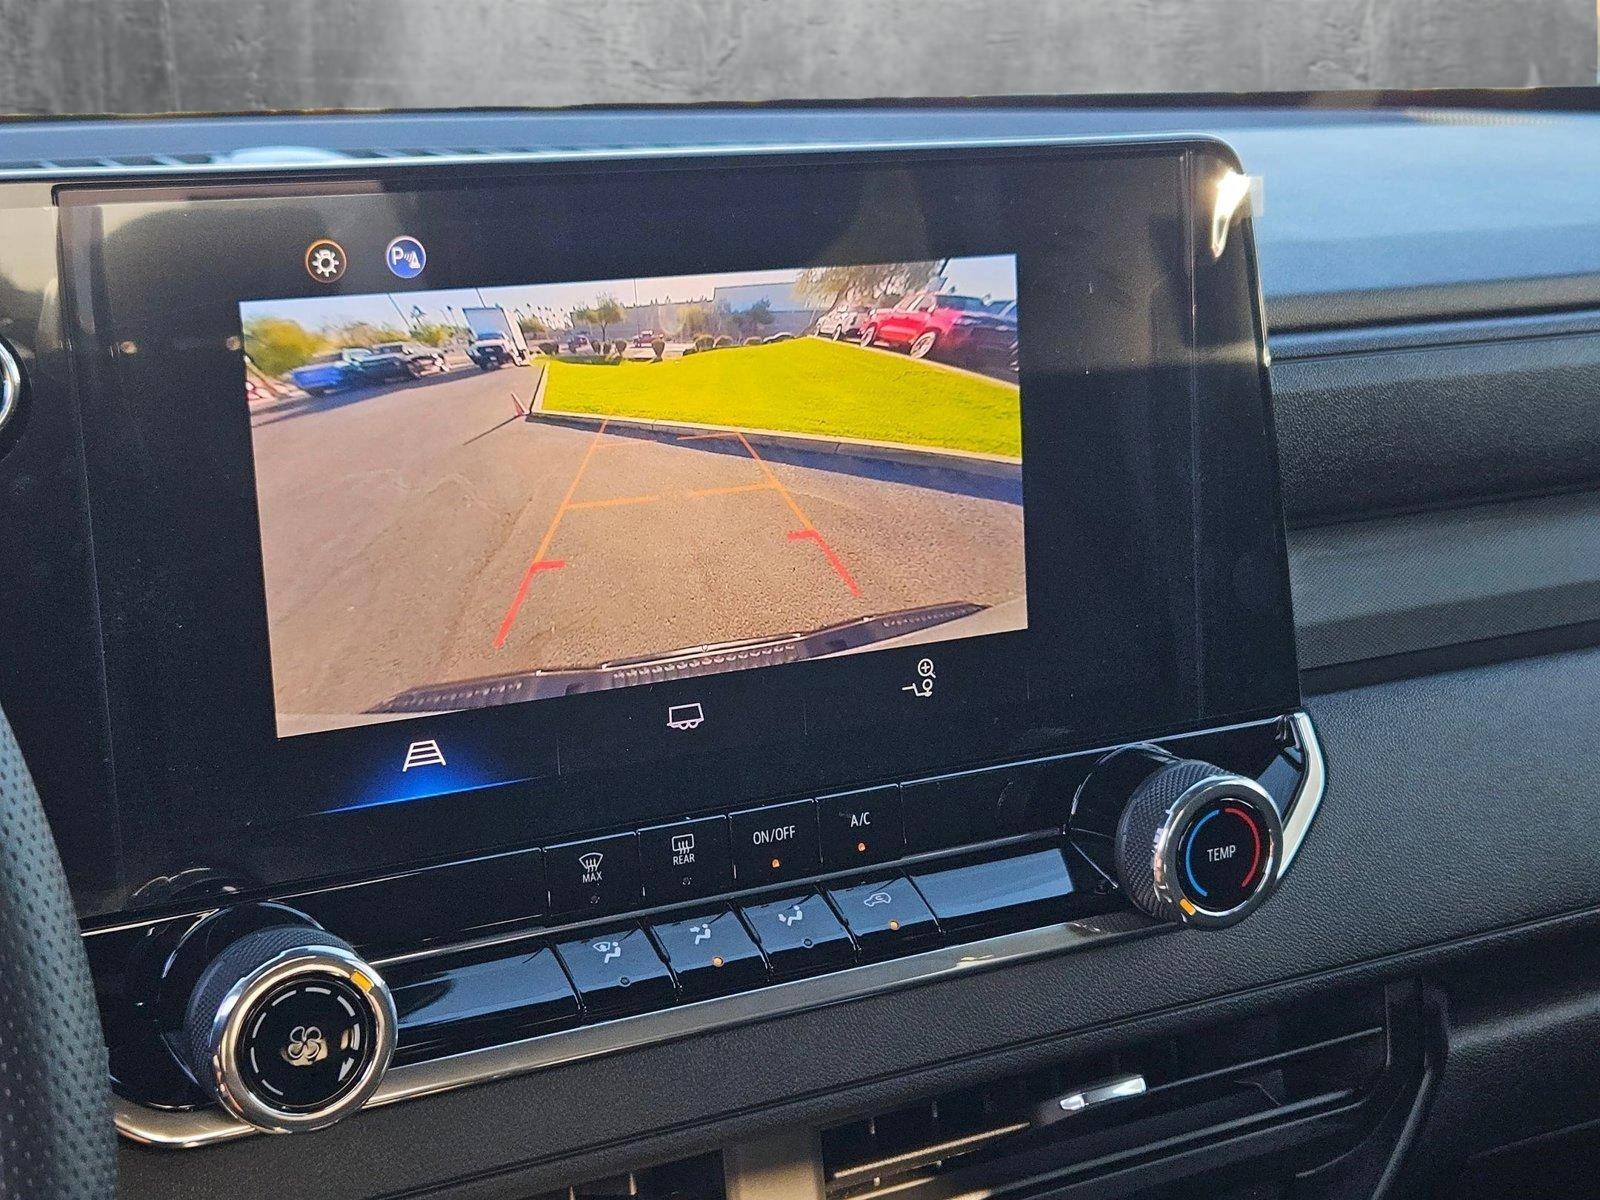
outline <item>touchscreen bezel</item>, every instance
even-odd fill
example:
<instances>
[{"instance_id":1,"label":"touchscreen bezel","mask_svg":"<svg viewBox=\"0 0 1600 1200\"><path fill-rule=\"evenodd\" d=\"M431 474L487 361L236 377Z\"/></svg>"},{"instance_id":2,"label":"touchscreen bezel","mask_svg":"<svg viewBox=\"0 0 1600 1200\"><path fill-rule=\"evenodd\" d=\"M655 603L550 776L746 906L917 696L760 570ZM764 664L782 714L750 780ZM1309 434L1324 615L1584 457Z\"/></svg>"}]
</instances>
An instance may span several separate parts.
<instances>
[{"instance_id":1,"label":"touchscreen bezel","mask_svg":"<svg viewBox=\"0 0 1600 1200\"><path fill-rule=\"evenodd\" d=\"M1200 198L1239 164L1222 144L1201 138L1135 142L769 153L393 169L61 191L65 276L81 395L120 810L125 908L173 903L159 882L188 873L255 890L332 879L1022 755L1282 714L1299 702L1254 252L1245 215L1214 253L1213 213ZM940 645L941 675L964 705L888 719L870 697L896 687L916 657L900 651L735 673L692 688L666 683L540 704L474 711L430 720L428 733L473 749L515 744L546 766L400 803L371 803L354 783L396 754L355 729L296 738L311 750L286 750L272 730L266 643L241 660L218 634L224 614L264 627L250 456L172 439L139 405L139 384L204 358L205 398L239 347L215 345L217 296L242 297L308 292L308 283L249 255L248 226L282 231L283 214L368 202L391 219L371 229L385 240L403 223L436 246L449 246L420 211L545 188L544 194L660 196L672 188L721 204L724 215L780 199L797 178L890 180L926 224L920 245L944 252L1015 252L1024 296L1041 257L1099 263L1101 293L1120 285L1135 312L1155 293L1177 339L1137 372L1119 372L1116 314L1064 323L1047 289L1027 303L1021 364L1030 613L1054 611L1042 628ZM1182 269L1156 279L1147 262L1109 271L1104 219L1069 214L1046 187L1079 174L1087 195L1138 208L1138 227ZM748 716L742 734L696 754L664 747L647 714L692 692ZM105 233L103 215L129 203L202 216L183 224L199 262L229 262L228 279L201 301L197 269L175 270L171 222L155 236ZM866 262L894 237L870 221L824 231ZM226 740L191 719L231 704L250 706L249 736ZM985 234L982 203L1016 197L1006 245ZM494 263L478 248L483 283L515 282L525 262ZM817 709L796 732L792 715L819 704L859 704L847 718ZM598 279L623 261L614 247L585 269ZM1093 393L1074 375L1084 363L1098 370ZM1174 194L1141 192L1165 171ZM172 697L204 683L210 690L177 706ZM411 740L410 722L395 723L390 741Z\"/></svg>"}]
</instances>

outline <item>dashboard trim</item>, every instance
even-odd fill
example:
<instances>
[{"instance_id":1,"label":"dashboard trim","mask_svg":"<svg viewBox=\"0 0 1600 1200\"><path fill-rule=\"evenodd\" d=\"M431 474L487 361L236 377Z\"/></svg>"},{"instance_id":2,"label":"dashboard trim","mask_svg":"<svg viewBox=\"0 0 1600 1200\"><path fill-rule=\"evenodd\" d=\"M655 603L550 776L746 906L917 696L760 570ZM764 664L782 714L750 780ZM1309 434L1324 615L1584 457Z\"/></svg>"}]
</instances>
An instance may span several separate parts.
<instances>
[{"instance_id":1,"label":"dashboard trim","mask_svg":"<svg viewBox=\"0 0 1600 1200\"><path fill-rule=\"evenodd\" d=\"M690 160L747 156L989 149L1018 149L1112 145L1157 145L1200 140L1227 149L1221 139L1164 130L1116 135L1102 133L902 139L787 141L735 141L686 145L668 143L547 148L522 151L420 154L396 152L370 158L338 151L305 153L305 148L285 147L281 155L259 153L247 158L197 163L177 162L132 165L113 162L83 166L46 165L41 168L0 170L0 183L31 182L70 184L172 179L204 181L233 176L246 178L269 173L361 173L379 169L606 162L618 160Z\"/></svg>"},{"instance_id":2,"label":"dashboard trim","mask_svg":"<svg viewBox=\"0 0 1600 1200\"><path fill-rule=\"evenodd\" d=\"M974 970L1003 966L1176 927L1133 913L1118 913L1016 932L740 993L570 1029L391 1069L365 1106L376 1107L689 1036L843 1002L867 995L928 983ZM217 1109L178 1112L152 1109L120 1096L113 1096L114 1125L122 1136L141 1145L190 1150L233 1140L259 1132ZM1284 827L1284 849L1276 874L1281 879L1307 834L1325 792L1326 767L1310 715L1299 710L1287 718L1305 758L1304 773Z\"/></svg>"}]
</instances>

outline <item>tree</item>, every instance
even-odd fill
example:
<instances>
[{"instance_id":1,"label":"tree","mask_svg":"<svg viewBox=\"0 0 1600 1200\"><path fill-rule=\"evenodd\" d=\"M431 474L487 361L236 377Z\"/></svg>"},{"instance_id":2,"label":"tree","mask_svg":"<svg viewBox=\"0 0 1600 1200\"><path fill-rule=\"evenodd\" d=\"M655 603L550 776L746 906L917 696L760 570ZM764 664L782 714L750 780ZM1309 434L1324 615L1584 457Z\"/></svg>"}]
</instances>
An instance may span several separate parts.
<instances>
[{"instance_id":1,"label":"tree","mask_svg":"<svg viewBox=\"0 0 1600 1200\"><path fill-rule=\"evenodd\" d=\"M409 331L390 326L358 321L338 327L328 332L327 340L332 347L368 347L385 342L395 342L409 340Z\"/></svg>"},{"instance_id":2,"label":"tree","mask_svg":"<svg viewBox=\"0 0 1600 1200\"><path fill-rule=\"evenodd\" d=\"M456 332L452 327L441 323L424 321L414 324L411 333L412 339L423 344L435 347L443 346L450 341Z\"/></svg>"},{"instance_id":3,"label":"tree","mask_svg":"<svg viewBox=\"0 0 1600 1200\"><path fill-rule=\"evenodd\" d=\"M625 311L619 301L613 296L605 295L598 298L590 311L593 322L599 326L602 342L606 341L608 327L622 322L625 318Z\"/></svg>"},{"instance_id":4,"label":"tree","mask_svg":"<svg viewBox=\"0 0 1600 1200\"><path fill-rule=\"evenodd\" d=\"M535 340L545 337L549 330L547 324L535 314L523 314L519 319L519 323L526 337Z\"/></svg>"},{"instance_id":5,"label":"tree","mask_svg":"<svg viewBox=\"0 0 1600 1200\"><path fill-rule=\"evenodd\" d=\"M258 317L245 322L243 329L246 354L262 372L269 376L279 376L305 363L328 346L322 333L306 329L294 320L275 317Z\"/></svg>"},{"instance_id":6,"label":"tree","mask_svg":"<svg viewBox=\"0 0 1600 1200\"><path fill-rule=\"evenodd\" d=\"M743 338L759 335L763 329L773 324L777 318L772 314L770 300L762 299L746 309L735 311L730 310L729 315L739 335Z\"/></svg>"},{"instance_id":7,"label":"tree","mask_svg":"<svg viewBox=\"0 0 1600 1200\"><path fill-rule=\"evenodd\" d=\"M926 287L941 270L942 263L934 261L907 262L818 267L801 272L793 285L795 294L820 306L821 312L828 312L847 302L876 307L891 299L897 299L906 293Z\"/></svg>"},{"instance_id":8,"label":"tree","mask_svg":"<svg viewBox=\"0 0 1600 1200\"><path fill-rule=\"evenodd\" d=\"M714 334L717 329L717 323L711 311L702 305L686 306L681 311L681 319L680 336L686 340L695 340L700 334Z\"/></svg>"}]
</instances>

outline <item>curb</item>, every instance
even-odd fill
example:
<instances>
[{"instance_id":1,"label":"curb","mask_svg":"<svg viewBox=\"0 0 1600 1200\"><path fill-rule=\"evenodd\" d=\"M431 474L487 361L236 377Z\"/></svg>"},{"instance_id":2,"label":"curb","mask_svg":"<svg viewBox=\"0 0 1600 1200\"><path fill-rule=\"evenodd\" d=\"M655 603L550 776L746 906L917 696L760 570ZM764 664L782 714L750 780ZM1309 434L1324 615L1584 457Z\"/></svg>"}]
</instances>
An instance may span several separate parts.
<instances>
[{"instance_id":1,"label":"curb","mask_svg":"<svg viewBox=\"0 0 1600 1200\"><path fill-rule=\"evenodd\" d=\"M526 417L532 419L535 413L542 412L548 377L548 366L544 363L538 363L538 379L528 403Z\"/></svg>"},{"instance_id":2,"label":"curb","mask_svg":"<svg viewBox=\"0 0 1600 1200\"><path fill-rule=\"evenodd\" d=\"M539 419L559 423L598 424L603 422L654 432L668 433L683 430L741 433L750 441L764 445L813 453L824 453L1003 478L1020 473L1021 460L1000 455L971 453L937 448L771 430L752 429L702 423L644 419L539 409L530 409L528 420ZM545 384L542 377L535 402L542 405Z\"/></svg>"}]
</instances>

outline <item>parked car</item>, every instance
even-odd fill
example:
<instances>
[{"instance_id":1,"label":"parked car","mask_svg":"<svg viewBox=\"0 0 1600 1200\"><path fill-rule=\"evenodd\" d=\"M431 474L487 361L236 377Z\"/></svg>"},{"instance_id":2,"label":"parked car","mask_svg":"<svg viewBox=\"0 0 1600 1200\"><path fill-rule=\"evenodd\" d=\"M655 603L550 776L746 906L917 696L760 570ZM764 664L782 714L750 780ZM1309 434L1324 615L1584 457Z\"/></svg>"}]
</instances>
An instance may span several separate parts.
<instances>
[{"instance_id":1,"label":"parked car","mask_svg":"<svg viewBox=\"0 0 1600 1200\"><path fill-rule=\"evenodd\" d=\"M991 307L999 318L1009 323L1011 332L1011 342L1007 362L1007 368L1013 374L1018 374L1020 366L1019 345L1017 326L1017 300L991 303Z\"/></svg>"},{"instance_id":2,"label":"parked car","mask_svg":"<svg viewBox=\"0 0 1600 1200\"><path fill-rule=\"evenodd\" d=\"M384 381L418 378L428 373L445 371L447 367L445 354L436 348L409 342L391 342L372 346L370 355L358 364L358 370L362 375L375 380Z\"/></svg>"},{"instance_id":3,"label":"parked car","mask_svg":"<svg viewBox=\"0 0 1600 1200\"><path fill-rule=\"evenodd\" d=\"M320 396L347 388L365 381L360 367L362 362L371 356L371 352L363 348L344 348L322 352L303 365L289 371L289 378L297 387L312 396Z\"/></svg>"},{"instance_id":4,"label":"parked car","mask_svg":"<svg viewBox=\"0 0 1600 1200\"><path fill-rule=\"evenodd\" d=\"M815 332L818 336L830 338L834 340L858 339L866 320L872 311L869 307L848 305L835 308L818 319Z\"/></svg>"},{"instance_id":5,"label":"parked car","mask_svg":"<svg viewBox=\"0 0 1600 1200\"><path fill-rule=\"evenodd\" d=\"M570 339L567 345L568 352L573 354L590 352L593 348L591 341L586 335L577 335Z\"/></svg>"},{"instance_id":6,"label":"parked car","mask_svg":"<svg viewBox=\"0 0 1600 1200\"><path fill-rule=\"evenodd\" d=\"M981 298L948 293L919 292L910 294L894 307L874 309L868 317L862 335L862 344L904 349L914 358L932 357L966 365L986 365L992 361L1007 361L1016 338L1016 323L994 314Z\"/></svg>"},{"instance_id":7,"label":"parked car","mask_svg":"<svg viewBox=\"0 0 1600 1200\"><path fill-rule=\"evenodd\" d=\"M646 348L650 347L654 339L655 335L654 331L649 329L643 330L632 339L632 346L636 348Z\"/></svg>"}]
</instances>

